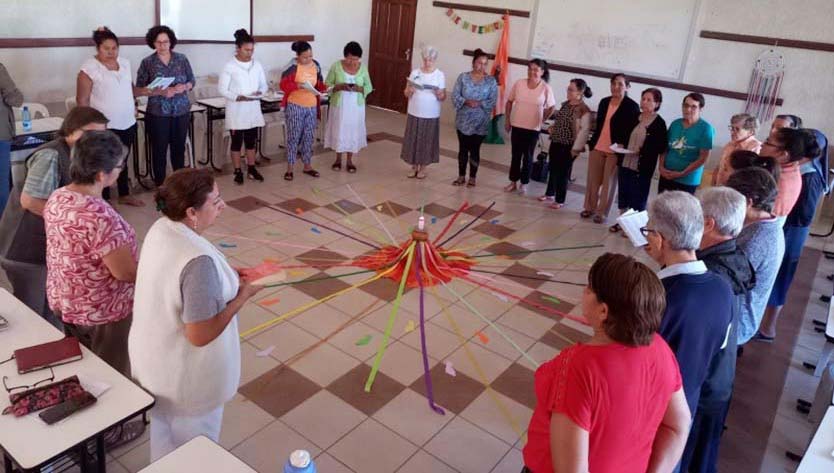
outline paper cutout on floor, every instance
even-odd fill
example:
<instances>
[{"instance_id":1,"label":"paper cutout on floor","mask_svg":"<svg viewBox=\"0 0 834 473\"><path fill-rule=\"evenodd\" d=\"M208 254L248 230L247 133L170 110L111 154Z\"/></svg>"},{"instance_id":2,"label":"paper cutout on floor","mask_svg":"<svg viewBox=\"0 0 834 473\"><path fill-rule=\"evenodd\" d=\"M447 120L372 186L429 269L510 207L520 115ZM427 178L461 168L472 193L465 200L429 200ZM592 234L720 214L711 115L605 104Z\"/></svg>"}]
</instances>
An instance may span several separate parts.
<instances>
[{"instance_id":1,"label":"paper cutout on floor","mask_svg":"<svg viewBox=\"0 0 834 473\"><path fill-rule=\"evenodd\" d=\"M432 217L431 219L431 223L434 224L437 222L437 217Z\"/></svg>"},{"instance_id":2,"label":"paper cutout on floor","mask_svg":"<svg viewBox=\"0 0 834 473\"><path fill-rule=\"evenodd\" d=\"M302 215L304 213L303 209L299 207L295 209L295 213L298 215Z\"/></svg>"},{"instance_id":3,"label":"paper cutout on floor","mask_svg":"<svg viewBox=\"0 0 834 473\"><path fill-rule=\"evenodd\" d=\"M272 345L260 351L256 352L256 356L262 358L269 357L272 352L274 351L275 347L276 346Z\"/></svg>"},{"instance_id":4,"label":"paper cutout on floor","mask_svg":"<svg viewBox=\"0 0 834 473\"><path fill-rule=\"evenodd\" d=\"M492 292L490 293L503 302L509 302L509 299L504 295L496 292Z\"/></svg>"},{"instance_id":5,"label":"paper cutout on floor","mask_svg":"<svg viewBox=\"0 0 834 473\"><path fill-rule=\"evenodd\" d=\"M369 334L362 337L355 342L356 347L357 346L365 346L369 344L372 339L372 335Z\"/></svg>"},{"instance_id":6,"label":"paper cutout on floor","mask_svg":"<svg viewBox=\"0 0 834 473\"><path fill-rule=\"evenodd\" d=\"M535 242L531 241L526 241L521 243L521 246L526 248L530 248L534 246L535 246Z\"/></svg>"},{"instance_id":7,"label":"paper cutout on floor","mask_svg":"<svg viewBox=\"0 0 834 473\"><path fill-rule=\"evenodd\" d=\"M383 210L383 206L381 205L377 205L376 209L378 210L376 211L382 212Z\"/></svg>"},{"instance_id":8,"label":"paper cutout on floor","mask_svg":"<svg viewBox=\"0 0 834 473\"><path fill-rule=\"evenodd\" d=\"M267 231L264 233L268 236L281 236L281 234L277 232L271 231Z\"/></svg>"},{"instance_id":9,"label":"paper cutout on floor","mask_svg":"<svg viewBox=\"0 0 834 473\"><path fill-rule=\"evenodd\" d=\"M414 321L412 320L408 320L404 330L404 333L408 333L413 331L416 329L416 325Z\"/></svg>"},{"instance_id":10,"label":"paper cutout on floor","mask_svg":"<svg viewBox=\"0 0 834 473\"><path fill-rule=\"evenodd\" d=\"M484 242L492 240L492 238L488 236L485 236L481 238L480 241Z\"/></svg>"},{"instance_id":11,"label":"paper cutout on floor","mask_svg":"<svg viewBox=\"0 0 834 473\"><path fill-rule=\"evenodd\" d=\"M539 275L549 277L551 278L555 276L553 273L551 273L543 271L537 271L537 275Z\"/></svg>"},{"instance_id":12,"label":"paper cutout on floor","mask_svg":"<svg viewBox=\"0 0 834 473\"><path fill-rule=\"evenodd\" d=\"M485 344L489 343L489 337L481 331L480 331L475 335L477 335L481 342Z\"/></svg>"},{"instance_id":13,"label":"paper cutout on floor","mask_svg":"<svg viewBox=\"0 0 834 473\"><path fill-rule=\"evenodd\" d=\"M311 230L313 233L320 234L322 233L319 229L315 227L311 227Z\"/></svg>"},{"instance_id":14,"label":"paper cutout on floor","mask_svg":"<svg viewBox=\"0 0 834 473\"><path fill-rule=\"evenodd\" d=\"M276 297L274 298L266 299L259 301L259 305L267 307L270 306L277 304L280 302L280 298Z\"/></svg>"},{"instance_id":15,"label":"paper cutout on floor","mask_svg":"<svg viewBox=\"0 0 834 473\"><path fill-rule=\"evenodd\" d=\"M498 219L494 219L489 222L492 224L496 224L500 221Z\"/></svg>"},{"instance_id":16,"label":"paper cutout on floor","mask_svg":"<svg viewBox=\"0 0 834 473\"><path fill-rule=\"evenodd\" d=\"M552 302L556 304L561 304L561 301L554 297L545 295L540 297L543 300Z\"/></svg>"},{"instance_id":17,"label":"paper cutout on floor","mask_svg":"<svg viewBox=\"0 0 834 473\"><path fill-rule=\"evenodd\" d=\"M445 373L451 376L456 376L456 371L453 365L452 361L445 361Z\"/></svg>"},{"instance_id":18,"label":"paper cutout on floor","mask_svg":"<svg viewBox=\"0 0 834 473\"><path fill-rule=\"evenodd\" d=\"M237 246L237 245L232 243L220 242L219 245L222 248L236 248Z\"/></svg>"}]
</instances>

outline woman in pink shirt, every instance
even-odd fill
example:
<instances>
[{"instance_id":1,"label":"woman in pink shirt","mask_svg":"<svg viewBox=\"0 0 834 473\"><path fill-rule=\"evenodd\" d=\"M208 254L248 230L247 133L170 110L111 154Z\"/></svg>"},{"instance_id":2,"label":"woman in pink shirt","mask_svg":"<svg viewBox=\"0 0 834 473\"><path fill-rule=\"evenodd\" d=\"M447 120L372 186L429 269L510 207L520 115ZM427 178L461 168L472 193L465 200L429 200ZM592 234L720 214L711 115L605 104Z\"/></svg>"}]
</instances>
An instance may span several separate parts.
<instances>
[{"instance_id":1,"label":"woman in pink shirt","mask_svg":"<svg viewBox=\"0 0 834 473\"><path fill-rule=\"evenodd\" d=\"M503 189L507 192L517 191L521 194L525 194L530 179L533 157L543 121L553 113L556 104L552 88L548 85L549 77L549 71L547 62L540 59L532 59L528 64L527 78L519 80L511 88L506 105L506 131L511 134L511 163L509 173L510 183Z\"/></svg>"},{"instance_id":2,"label":"woman in pink shirt","mask_svg":"<svg viewBox=\"0 0 834 473\"><path fill-rule=\"evenodd\" d=\"M723 149L719 163L712 178L712 186L723 186L726 182L732 172L732 170L729 164L730 156L735 150L744 150L759 153L762 143L757 139L755 135L759 125L757 118L745 113L734 115L731 119L731 123L729 127L731 134L731 140L727 143Z\"/></svg>"},{"instance_id":3,"label":"woman in pink shirt","mask_svg":"<svg viewBox=\"0 0 834 473\"><path fill-rule=\"evenodd\" d=\"M53 192L46 203L43 214L47 239L47 297L51 309L62 318L66 335L77 338L94 353L125 376L130 376L130 363L128 353L127 340L132 320L132 310L137 263L137 245L135 231L102 197L102 190L115 183L124 164L124 148L117 135L110 131L87 131L76 144L70 168L71 183Z\"/></svg>"}]
</instances>

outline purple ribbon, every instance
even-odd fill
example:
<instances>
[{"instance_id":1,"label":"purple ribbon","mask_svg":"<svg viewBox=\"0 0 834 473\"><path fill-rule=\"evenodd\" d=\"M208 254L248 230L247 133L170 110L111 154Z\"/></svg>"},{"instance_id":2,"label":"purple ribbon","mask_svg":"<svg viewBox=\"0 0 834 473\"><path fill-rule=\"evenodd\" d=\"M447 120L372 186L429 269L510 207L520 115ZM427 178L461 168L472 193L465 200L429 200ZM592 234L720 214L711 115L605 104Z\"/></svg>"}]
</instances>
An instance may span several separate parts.
<instances>
[{"instance_id":1,"label":"purple ribbon","mask_svg":"<svg viewBox=\"0 0 834 473\"><path fill-rule=\"evenodd\" d=\"M422 253L422 242L416 243L416 256L418 260L415 266L416 270L416 277L419 287L419 308L420 328L422 355L424 370L424 377L429 405L432 410L441 415L445 415L445 411L440 407L436 405L434 400L432 383L429 368L426 343L424 307L424 288L420 268L423 262Z\"/></svg>"}]
</instances>

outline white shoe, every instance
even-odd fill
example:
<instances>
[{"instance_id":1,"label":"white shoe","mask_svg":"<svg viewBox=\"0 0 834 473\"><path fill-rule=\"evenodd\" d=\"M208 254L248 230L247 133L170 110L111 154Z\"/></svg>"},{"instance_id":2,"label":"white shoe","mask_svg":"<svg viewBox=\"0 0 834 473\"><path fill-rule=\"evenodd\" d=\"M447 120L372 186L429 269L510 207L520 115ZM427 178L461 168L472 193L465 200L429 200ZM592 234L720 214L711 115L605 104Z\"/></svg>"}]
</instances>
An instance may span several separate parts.
<instances>
[{"instance_id":1,"label":"white shoe","mask_svg":"<svg viewBox=\"0 0 834 473\"><path fill-rule=\"evenodd\" d=\"M521 184L518 189L517 191L519 195L525 195L527 192L527 185L523 184Z\"/></svg>"}]
</instances>

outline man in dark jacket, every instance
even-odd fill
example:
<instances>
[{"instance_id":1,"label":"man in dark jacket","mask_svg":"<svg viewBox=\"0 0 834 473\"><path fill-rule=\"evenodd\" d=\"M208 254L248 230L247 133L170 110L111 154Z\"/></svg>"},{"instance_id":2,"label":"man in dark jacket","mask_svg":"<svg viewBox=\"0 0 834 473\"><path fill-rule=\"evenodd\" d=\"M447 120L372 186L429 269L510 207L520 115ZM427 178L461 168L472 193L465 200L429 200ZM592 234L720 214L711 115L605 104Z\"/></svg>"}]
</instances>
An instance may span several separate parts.
<instances>
[{"instance_id":1,"label":"man in dark jacket","mask_svg":"<svg viewBox=\"0 0 834 473\"><path fill-rule=\"evenodd\" d=\"M730 402L734 379L737 348L736 321L741 306L750 303L749 292L755 284L755 272L748 259L741 249L737 247L735 239L742 229L746 211L746 200L744 196L731 188L717 187L705 190L700 198L704 216L704 230L697 258L704 262L709 271L722 276L731 286L734 296L732 318L725 341L720 350L711 360L705 381L702 385L698 407L682 459L680 471L694 473L711 473L717 471L718 448Z\"/></svg>"}]
</instances>

